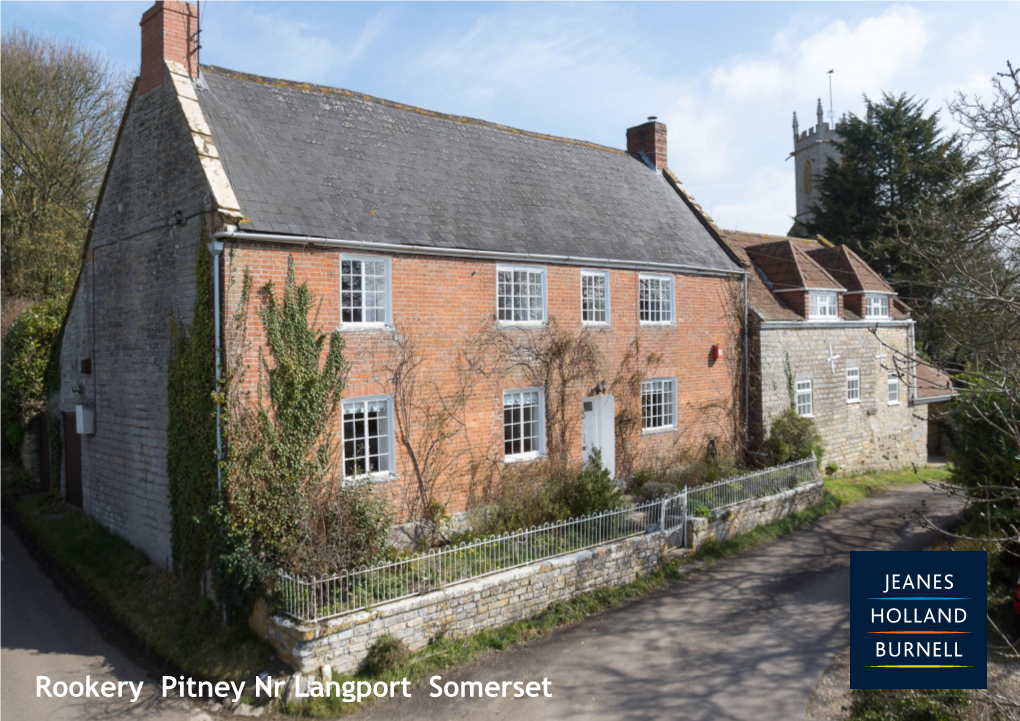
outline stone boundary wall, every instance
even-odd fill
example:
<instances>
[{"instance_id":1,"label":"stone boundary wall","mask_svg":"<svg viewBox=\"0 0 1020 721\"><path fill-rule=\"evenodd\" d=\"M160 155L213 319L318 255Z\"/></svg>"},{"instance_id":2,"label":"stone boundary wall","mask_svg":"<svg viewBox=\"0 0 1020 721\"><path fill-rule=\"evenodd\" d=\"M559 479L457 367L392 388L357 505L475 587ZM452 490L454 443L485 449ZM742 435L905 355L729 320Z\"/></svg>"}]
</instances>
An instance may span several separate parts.
<instances>
[{"instance_id":1,"label":"stone boundary wall","mask_svg":"<svg viewBox=\"0 0 1020 721\"><path fill-rule=\"evenodd\" d=\"M254 630L272 645L279 655L300 673L331 675L353 673L365 659L373 643L386 633L405 642L412 651L420 649L439 636L461 637L537 615L550 605L599 588L623 585L655 571L668 548L680 539L655 531L455 585L425 595L417 596L317 623L299 622L282 615L272 615L260 600L249 622ZM689 519L689 546L711 537L722 539L801 510L822 500L822 481L726 509L726 519Z\"/></svg>"},{"instance_id":2,"label":"stone boundary wall","mask_svg":"<svg viewBox=\"0 0 1020 721\"><path fill-rule=\"evenodd\" d=\"M757 527L805 510L821 502L824 496L824 481L818 480L778 494L742 503L715 511L711 518L688 517L687 538L687 547L695 550L707 540L713 539L721 542L729 538L752 530Z\"/></svg>"}]
</instances>

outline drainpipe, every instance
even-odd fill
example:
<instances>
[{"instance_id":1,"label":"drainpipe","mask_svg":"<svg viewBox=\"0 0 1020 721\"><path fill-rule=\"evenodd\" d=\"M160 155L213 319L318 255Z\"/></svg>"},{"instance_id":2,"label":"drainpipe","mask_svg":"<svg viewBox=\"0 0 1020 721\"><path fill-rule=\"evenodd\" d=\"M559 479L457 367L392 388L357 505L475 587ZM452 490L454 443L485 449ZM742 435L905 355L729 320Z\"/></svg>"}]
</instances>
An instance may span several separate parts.
<instances>
[{"instance_id":1,"label":"drainpipe","mask_svg":"<svg viewBox=\"0 0 1020 721\"><path fill-rule=\"evenodd\" d=\"M748 287L748 276L745 272L743 278L744 312L744 377L745 381L744 385L745 407L745 446L749 445L750 437L750 384L749 371L750 367L749 360L749 310Z\"/></svg>"},{"instance_id":2,"label":"drainpipe","mask_svg":"<svg viewBox=\"0 0 1020 721\"><path fill-rule=\"evenodd\" d=\"M209 252L212 256L212 270L214 317L214 340L216 395L218 399L221 392L221 332L220 313L221 309L220 286L220 262L224 245L223 241L216 237L208 243ZM217 485L218 495L222 497L222 453L221 402L216 403L216 423ZM226 606L222 605L222 622L225 627L228 623L228 618Z\"/></svg>"},{"instance_id":3,"label":"drainpipe","mask_svg":"<svg viewBox=\"0 0 1020 721\"><path fill-rule=\"evenodd\" d=\"M208 249L212 256L212 270L214 313L214 336L216 392L218 397L221 391L221 345L220 312L221 308L220 295L220 262L224 245L223 241L217 238L208 243ZM221 467L222 457L221 408L222 404L218 402L216 406L216 439L217 461L217 489L222 494L222 471Z\"/></svg>"}]
</instances>

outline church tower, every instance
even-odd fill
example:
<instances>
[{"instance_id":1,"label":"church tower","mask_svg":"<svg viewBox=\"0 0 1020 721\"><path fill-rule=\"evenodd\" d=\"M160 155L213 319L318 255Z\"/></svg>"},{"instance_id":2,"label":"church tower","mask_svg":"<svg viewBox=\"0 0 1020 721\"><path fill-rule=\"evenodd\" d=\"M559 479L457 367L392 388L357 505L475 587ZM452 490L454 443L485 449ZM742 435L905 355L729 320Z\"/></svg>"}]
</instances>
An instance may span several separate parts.
<instances>
[{"instance_id":1,"label":"church tower","mask_svg":"<svg viewBox=\"0 0 1020 721\"><path fill-rule=\"evenodd\" d=\"M792 236L805 236L803 223L811 218L810 207L819 197L817 182L824 170L829 157L839 162L840 155L835 143L839 138L838 133L825 121L821 100L819 97L816 111L817 125L801 133L796 113L793 114L793 123L794 149L792 155L795 165L796 189L796 211L795 222L789 233Z\"/></svg>"}]
</instances>

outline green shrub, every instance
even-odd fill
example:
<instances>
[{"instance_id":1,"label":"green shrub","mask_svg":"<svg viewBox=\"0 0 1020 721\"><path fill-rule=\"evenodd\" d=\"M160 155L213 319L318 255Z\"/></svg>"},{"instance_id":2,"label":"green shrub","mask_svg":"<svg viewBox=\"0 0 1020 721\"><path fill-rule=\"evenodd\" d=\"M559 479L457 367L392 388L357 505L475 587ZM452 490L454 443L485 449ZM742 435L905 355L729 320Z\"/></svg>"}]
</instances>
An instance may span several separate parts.
<instances>
[{"instance_id":1,"label":"green shrub","mask_svg":"<svg viewBox=\"0 0 1020 721\"><path fill-rule=\"evenodd\" d=\"M851 690L852 700L849 717L851 721L964 721L967 709L971 706L971 697L969 691L961 690L928 690L909 689L905 690Z\"/></svg>"},{"instance_id":2,"label":"green shrub","mask_svg":"<svg viewBox=\"0 0 1020 721\"><path fill-rule=\"evenodd\" d=\"M839 465L834 462L829 462L825 467L825 473L830 476L831 476L837 473L839 469Z\"/></svg>"},{"instance_id":3,"label":"green shrub","mask_svg":"<svg viewBox=\"0 0 1020 721\"><path fill-rule=\"evenodd\" d=\"M21 427L37 414L45 409L47 398L46 372L55 345L59 345L60 331L67 304L67 296L57 296L36 304L18 316L4 337L0 365L0 403L2 407L4 438L8 450L15 450L22 438Z\"/></svg>"},{"instance_id":4,"label":"green shrub","mask_svg":"<svg viewBox=\"0 0 1020 721\"><path fill-rule=\"evenodd\" d=\"M677 487L671 484L653 481L649 481L641 486L638 492L641 497L647 500L651 500L672 495L677 493Z\"/></svg>"},{"instance_id":5,"label":"green shrub","mask_svg":"<svg viewBox=\"0 0 1020 721\"><path fill-rule=\"evenodd\" d=\"M697 501L691 508L691 514L700 518L710 518L712 514L711 508L705 504Z\"/></svg>"},{"instance_id":6,"label":"green shrub","mask_svg":"<svg viewBox=\"0 0 1020 721\"><path fill-rule=\"evenodd\" d=\"M800 415L792 408L788 408L773 419L768 440L768 446L772 462L777 465L810 457L813 451L820 468L824 450L824 443L814 420Z\"/></svg>"},{"instance_id":7,"label":"green shrub","mask_svg":"<svg viewBox=\"0 0 1020 721\"><path fill-rule=\"evenodd\" d=\"M393 671L409 657L410 651L405 643L389 634L385 634L376 641L371 647L362 669L369 674L377 677Z\"/></svg>"},{"instance_id":8,"label":"green shrub","mask_svg":"<svg viewBox=\"0 0 1020 721\"><path fill-rule=\"evenodd\" d=\"M472 494L470 515L471 537L494 535L540 525L569 517L571 509L562 502L565 496L563 489L575 479L580 469L575 466L553 462L548 459L542 459L533 462L509 465L498 469L488 481L475 487Z\"/></svg>"},{"instance_id":9,"label":"green shrub","mask_svg":"<svg viewBox=\"0 0 1020 721\"><path fill-rule=\"evenodd\" d=\"M966 403L957 403L950 416L954 447L951 459L953 482L963 486L972 487L983 485L998 486L1016 486L1020 481L1020 456L1014 438L997 429L1017 428L1020 424L1020 408L1011 401L1010 394L990 388L979 379L964 375L964 380L972 385Z\"/></svg>"},{"instance_id":10,"label":"green shrub","mask_svg":"<svg viewBox=\"0 0 1020 721\"><path fill-rule=\"evenodd\" d=\"M565 495L564 504L570 511L571 516L575 517L593 514L620 508L623 504L623 493L612 478L609 470L604 467L600 450L596 448L592 452L578 475L575 483L565 485L563 489Z\"/></svg>"}]
</instances>

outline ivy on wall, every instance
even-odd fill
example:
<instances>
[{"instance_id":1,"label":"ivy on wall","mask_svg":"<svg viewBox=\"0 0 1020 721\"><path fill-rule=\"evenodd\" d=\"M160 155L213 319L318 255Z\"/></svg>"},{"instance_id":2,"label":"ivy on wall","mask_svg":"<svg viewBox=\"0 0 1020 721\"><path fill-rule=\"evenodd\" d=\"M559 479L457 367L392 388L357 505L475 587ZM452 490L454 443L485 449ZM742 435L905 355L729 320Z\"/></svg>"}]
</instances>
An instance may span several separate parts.
<instances>
[{"instance_id":1,"label":"ivy on wall","mask_svg":"<svg viewBox=\"0 0 1020 721\"><path fill-rule=\"evenodd\" d=\"M195 262L196 291L192 324L188 329L171 316L172 349L168 377L169 416L167 461L172 519L171 544L174 566L197 595L206 569L212 531L212 519L208 510L217 502L217 473L215 411L215 359L211 259L207 249L208 236L204 226Z\"/></svg>"}]
</instances>

